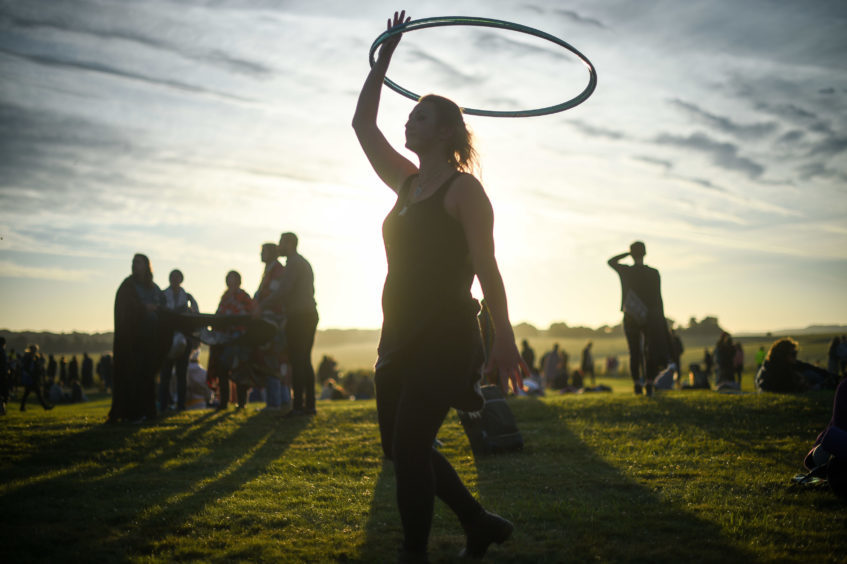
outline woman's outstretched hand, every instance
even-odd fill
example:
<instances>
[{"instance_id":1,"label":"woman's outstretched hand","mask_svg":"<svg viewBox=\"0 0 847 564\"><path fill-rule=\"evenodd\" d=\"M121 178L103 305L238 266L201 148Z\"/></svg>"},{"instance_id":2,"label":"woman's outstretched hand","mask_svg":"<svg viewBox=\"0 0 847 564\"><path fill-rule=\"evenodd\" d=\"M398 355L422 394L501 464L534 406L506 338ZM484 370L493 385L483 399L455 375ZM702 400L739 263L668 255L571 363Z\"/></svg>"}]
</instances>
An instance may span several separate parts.
<instances>
[{"instance_id":1,"label":"woman's outstretched hand","mask_svg":"<svg viewBox=\"0 0 847 564\"><path fill-rule=\"evenodd\" d=\"M512 336L497 333L495 336L489 361L483 372L487 374L497 371L502 385L508 393L508 385L511 384L512 391L516 394L524 390L523 379L530 375L530 371L520 354Z\"/></svg>"},{"instance_id":2,"label":"woman's outstretched hand","mask_svg":"<svg viewBox=\"0 0 847 564\"><path fill-rule=\"evenodd\" d=\"M390 58L400 41L402 34L398 34L384 41L380 47L379 56L380 60L384 57ZM387 21L387 30L389 31L399 26L409 22L411 18L405 16L405 9L399 12L395 12L393 18L389 18Z\"/></svg>"}]
</instances>

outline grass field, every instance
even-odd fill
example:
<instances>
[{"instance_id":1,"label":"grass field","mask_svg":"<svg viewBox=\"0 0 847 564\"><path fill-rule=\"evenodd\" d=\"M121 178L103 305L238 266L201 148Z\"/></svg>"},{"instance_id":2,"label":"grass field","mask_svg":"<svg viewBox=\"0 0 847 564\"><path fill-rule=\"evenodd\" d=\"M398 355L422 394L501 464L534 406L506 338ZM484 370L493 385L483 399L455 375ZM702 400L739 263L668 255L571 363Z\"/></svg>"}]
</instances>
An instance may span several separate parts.
<instances>
[{"instance_id":1,"label":"grass field","mask_svg":"<svg viewBox=\"0 0 847 564\"><path fill-rule=\"evenodd\" d=\"M394 498L393 468L380 458L374 401L319 403L317 417L286 420L252 406L241 412L185 411L142 426L103 426L110 398L95 393L91 402L44 411L32 402L25 414L13 409L0 422L4 439L0 448L0 559L4 562L257 562L261 561L392 562L401 535ZM514 521L517 530L510 541L489 551L488 562L843 562L847 551L847 505L828 490L792 488L789 478L802 470L802 457L831 414L832 392L787 396L763 394L724 395L713 392L667 392L651 399L632 396L626 379L607 380L614 393L510 399L526 443L524 452L474 459L455 413L450 414L439 436L443 451L484 504ZM447 508L438 502L430 546L431 560L451 562L464 541L457 522Z\"/></svg>"}]
</instances>

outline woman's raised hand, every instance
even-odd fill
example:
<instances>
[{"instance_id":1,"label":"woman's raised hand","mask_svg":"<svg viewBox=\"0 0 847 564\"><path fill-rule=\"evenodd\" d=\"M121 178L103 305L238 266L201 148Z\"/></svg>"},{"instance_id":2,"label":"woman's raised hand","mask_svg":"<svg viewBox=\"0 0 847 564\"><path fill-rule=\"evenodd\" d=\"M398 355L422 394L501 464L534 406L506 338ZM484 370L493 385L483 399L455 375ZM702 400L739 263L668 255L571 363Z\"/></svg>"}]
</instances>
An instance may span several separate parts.
<instances>
[{"instance_id":1,"label":"woman's raised hand","mask_svg":"<svg viewBox=\"0 0 847 564\"><path fill-rule=\"evenodd\" d=\"M400 41L402 34L398 34L390 38L383 42L380 48L379 54L379 58L386 57L390 58ZM410 17L406 17L404 9L402 11L394 13L393 19L389 18L387 21L387 30L389 31L398 26L408 23L411 19Z\"/></svg>"}]
</instances>

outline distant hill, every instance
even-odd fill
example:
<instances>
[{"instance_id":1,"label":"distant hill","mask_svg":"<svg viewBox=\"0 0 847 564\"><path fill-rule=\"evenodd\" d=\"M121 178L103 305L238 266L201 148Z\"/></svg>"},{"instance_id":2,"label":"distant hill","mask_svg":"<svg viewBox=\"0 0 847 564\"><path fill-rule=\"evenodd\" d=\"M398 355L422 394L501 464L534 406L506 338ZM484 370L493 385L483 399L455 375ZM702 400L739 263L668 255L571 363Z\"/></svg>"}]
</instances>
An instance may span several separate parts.
<instances>
[{"instance_id":1,"label":"distant hill","mask_svg":"<svg viewBox=\"0 0 847 564\"><path fill-rule=\"evenodd\" d=\"M847 325L812 325L802 329L782 330L771 332L775 336L806 335L831 334L847 334Z\"/></svg>"},{"instance_id":2,"label":"distant hill","mask_svg":"<svg viewBox=\"0 0 847 564\"><path fill-rule=\"evenodd\" d=\"M16 332L0 329L0 335L7 339L7 351L23 351L29 344L36 343L43 352L53 354L77 354L84 351L94 355L112 350L113 332L91 334L78 332L66 333L40 332ZM520 323L514 326L515 335L518 340L542 337L586 339L623 338L622 324L611 326L606 325L596 328L580 326L571 327L563 322L555 322L547 329L540 329L528 323ZM375 343L379 340L380 329L327 329L317 331L315 347L333 348L364 343ZM723 330L717 318L709 316L699 321L691 317L687 326L676 330L685 343L715 343ZM738 337L795 336L847 334L847 325L812 325L802 329L786 329L763 333L741 333L733 335Z\"/></svg>"}]
</instances>

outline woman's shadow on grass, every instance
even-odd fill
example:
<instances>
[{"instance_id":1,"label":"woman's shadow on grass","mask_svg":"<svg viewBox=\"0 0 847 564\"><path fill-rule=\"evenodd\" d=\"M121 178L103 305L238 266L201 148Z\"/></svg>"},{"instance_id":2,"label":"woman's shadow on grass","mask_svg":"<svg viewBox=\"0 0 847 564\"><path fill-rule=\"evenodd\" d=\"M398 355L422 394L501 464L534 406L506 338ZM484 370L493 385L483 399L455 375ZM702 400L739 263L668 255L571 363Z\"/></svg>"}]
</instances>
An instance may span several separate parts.
<instances>
[{"instance_id":1,"label":"woman's shadow on grass","mask_svg":"<svg viewBox=\"0 0 847 564\"><path fill-rule=\"evenodd\" d=\"M687 561L755 561L755 556L724 535L719 526L667 501L594 452L569 426L562 408L553 403L528 399L510 402L527 444L522 452L476 457L473 462L477 472L476 493L484 506L512 520L516 526L513 537L501 547L491 547L486 561L509 562L678 562L682 557ZM402 537L394 494L393 469L385 462L375 485L361 561L391 559ZM459 524L442 502L438 501L429 547L432 561L451 561L463 545L464 538ZM458 453L448 453L448 459L470 455L470 446L457 444ZM444 425L457 427L458 419L451 414ZM609 410L608 406L598 402L594 410Z\"/></svg>"}]
</instances>

